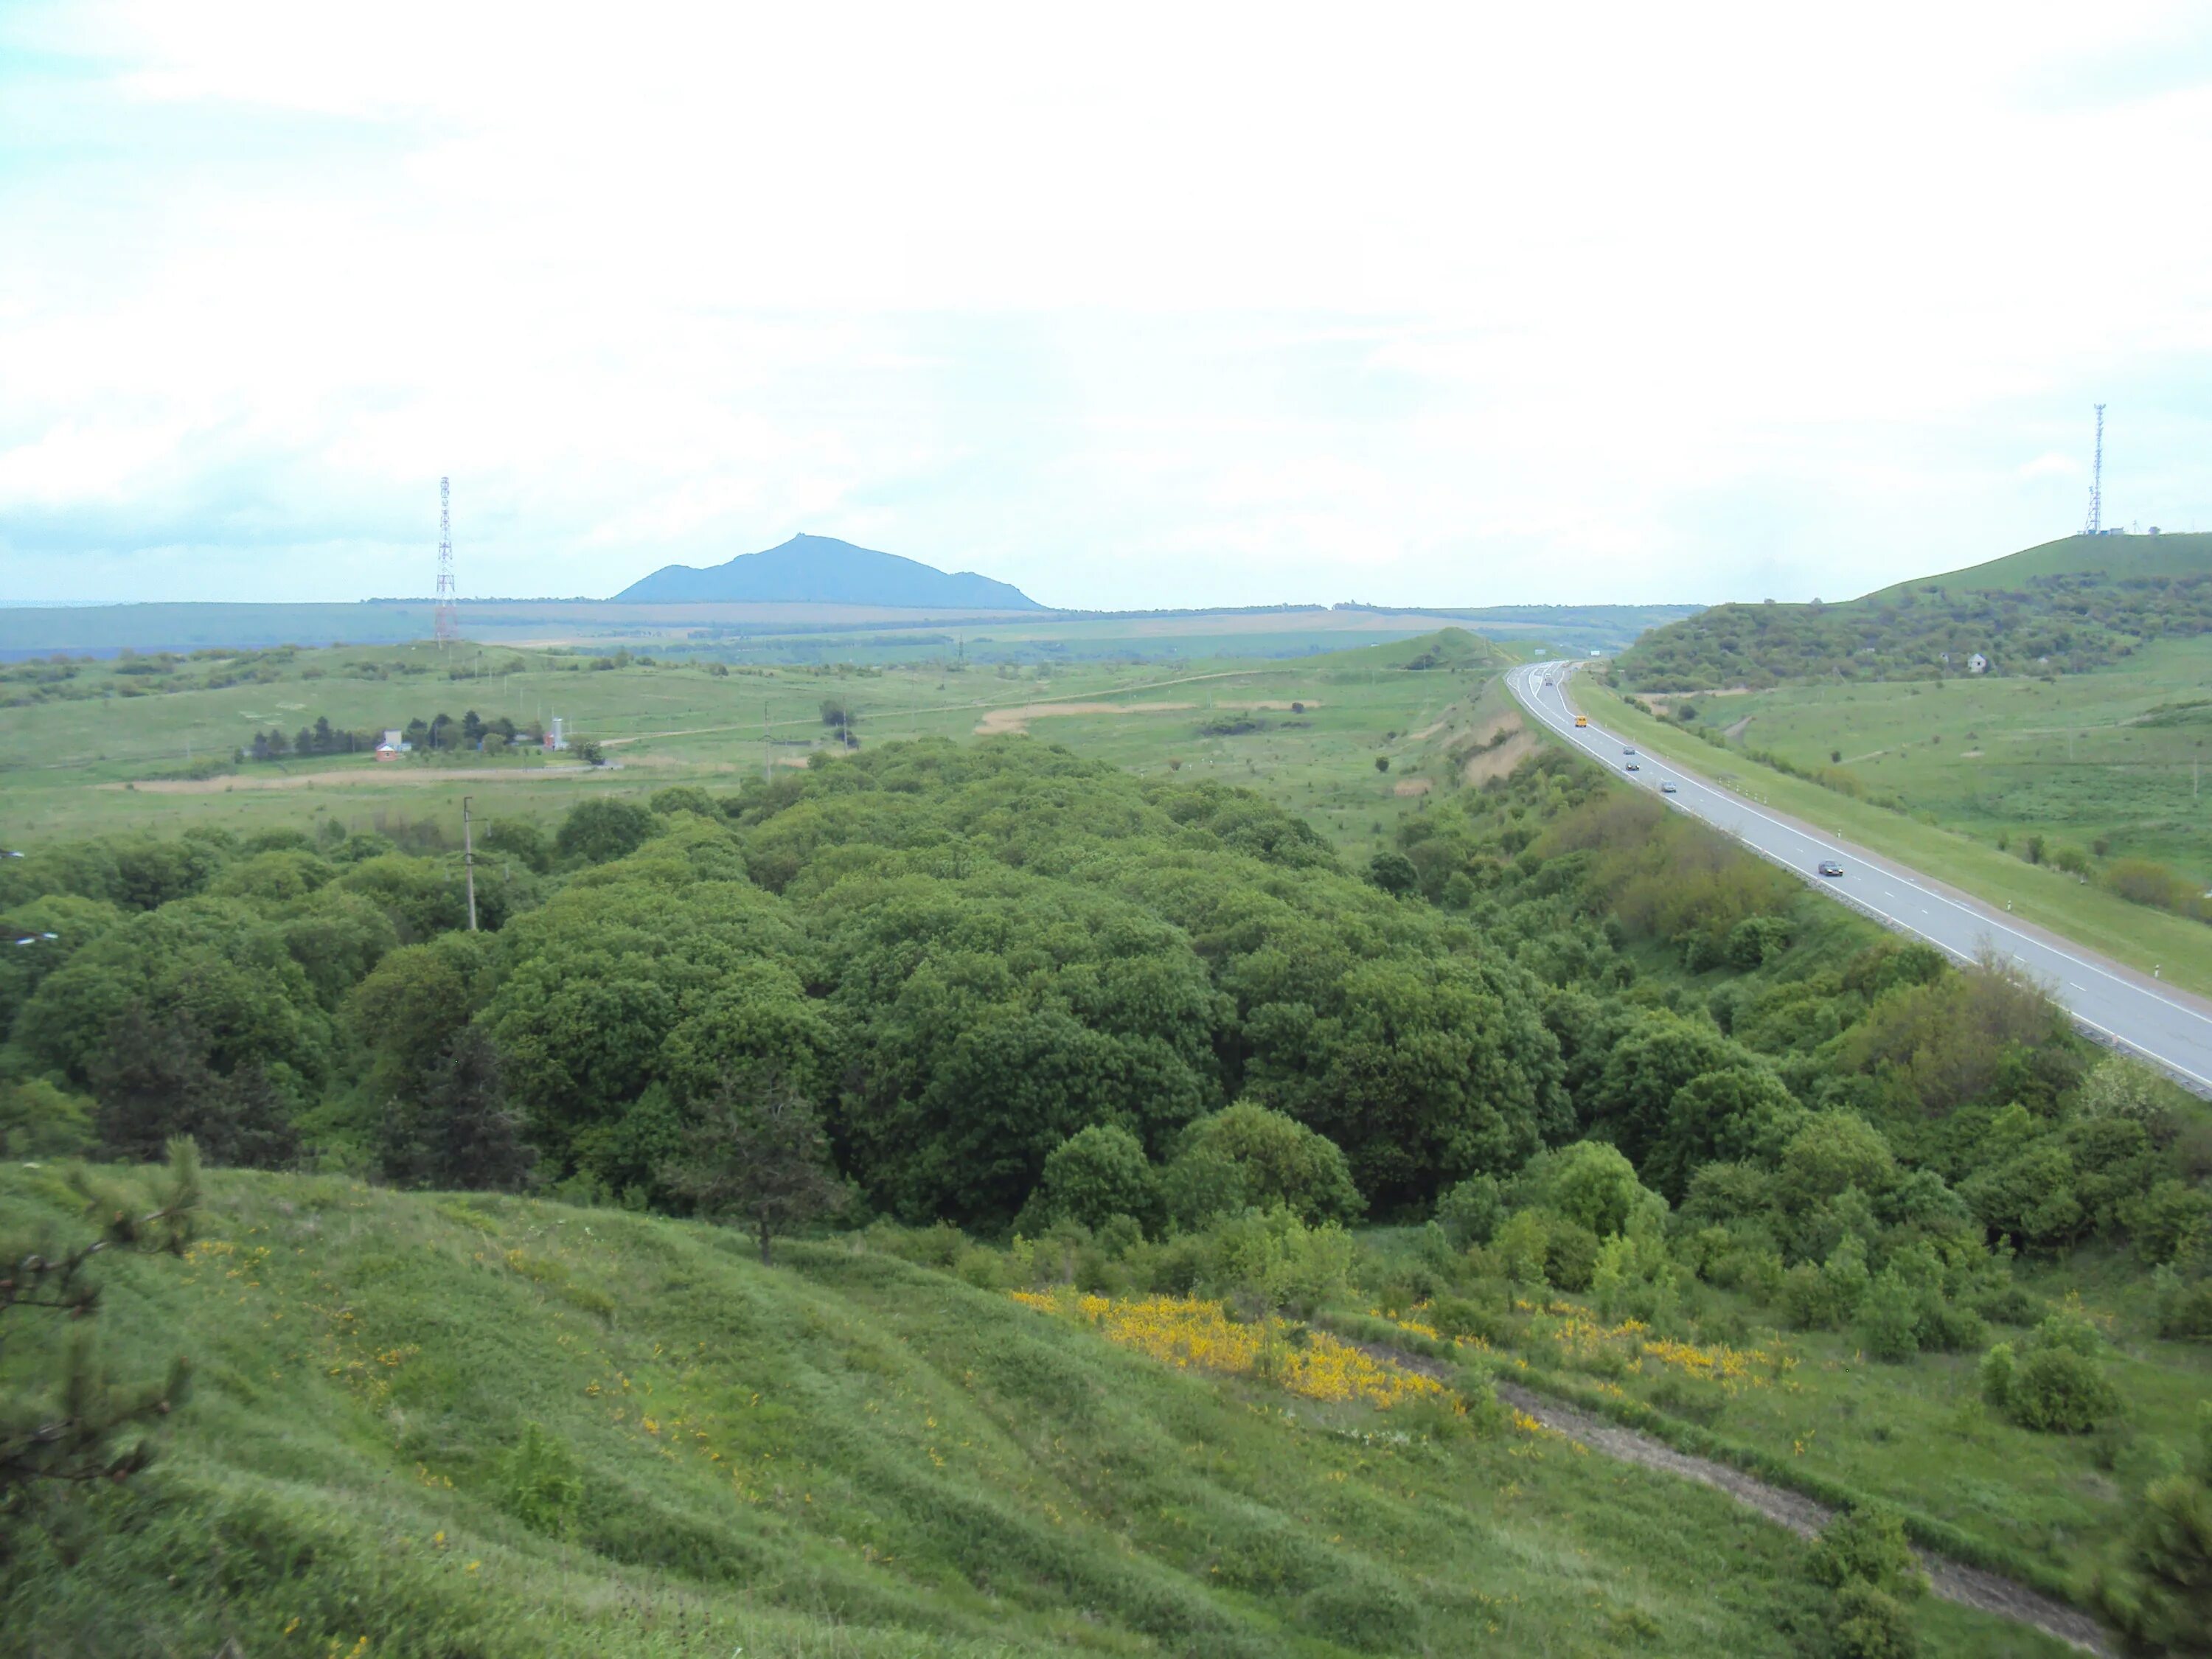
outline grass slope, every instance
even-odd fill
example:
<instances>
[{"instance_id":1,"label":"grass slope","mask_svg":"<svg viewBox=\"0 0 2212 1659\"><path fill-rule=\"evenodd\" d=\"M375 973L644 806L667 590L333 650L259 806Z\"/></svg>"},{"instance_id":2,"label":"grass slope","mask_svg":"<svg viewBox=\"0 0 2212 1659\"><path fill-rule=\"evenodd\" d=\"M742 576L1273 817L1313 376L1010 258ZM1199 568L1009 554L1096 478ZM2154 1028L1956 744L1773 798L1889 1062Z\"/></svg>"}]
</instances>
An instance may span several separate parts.
<instances>
[{"instance_id":1,"label":"grass slope","mask_svg":"<svg viewBox=\"0 0 2212 1659\"><path fill-rule=\"evenodd\" d=\"M1972 566L1893 586L1865 596L1864 602L1894 600L1909 590L1939 589L1947 592L2024 591L2039 579L2061 575L2096 574L2122 580L2203 574L2212 568L2212 533L2169 533L2158 536L2067 537Z\"/></svg>"},{"instance_id":2,"label":"grass slope","mask_svg":"<svg viewBox=\"0 0 2212 1659\"><path fill-rule=\"evenodd\" d=\"M101 1340L117 1370L133 1376L187 1348L200 1380L155 1470L131 1485L65 1500L60 1524L0 1567L0 1621L10 1651L38 1655L211 1653L228 1641L252 1655L825 1655L1091 1653L1784 1653L1802 1546L1712 1493L1521 1433L1433 1441L1388 1417L1170 1370L1073 1325L846 1241L793 1247L789 1267L762 1269L735 1236L694 1224L508 1199L389 1194L333 1178L217 1176L200 1241L186 1258L108 1258ZM2039 1638L1949 1607L1923 1603L1914 1616L1940 1653L2052 1653ZM25 1165L0 1170L0 1206L15 1220L70 1225L54 1174Z\"/></svg>"}]
</instances>

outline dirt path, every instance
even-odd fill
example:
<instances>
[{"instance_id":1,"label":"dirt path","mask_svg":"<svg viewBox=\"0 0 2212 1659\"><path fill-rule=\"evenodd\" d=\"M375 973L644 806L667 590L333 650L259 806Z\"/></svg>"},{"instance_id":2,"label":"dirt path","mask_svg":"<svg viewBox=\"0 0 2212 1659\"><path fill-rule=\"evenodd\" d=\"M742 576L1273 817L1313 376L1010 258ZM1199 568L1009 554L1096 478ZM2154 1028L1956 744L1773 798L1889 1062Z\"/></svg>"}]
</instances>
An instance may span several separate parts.
<instances>
[{"instance_id":1,"label":"dirt path","mask_svg":"<svg viewBox=\"0 0 2212 1659\"><path fill-rule=\"evenodd\" d=\"M1666 1443L1515 1383L1496 1380L1497 1398L1545 1427L1602 1455L1713 1487L1802 1537L1816 1537L1836 1513L1832 1507L1717 1462L1680 1452ZM2106 1659L2118 1657L2097 1621L2072 1607L1999 1575L1915 1547L1917 1557L1936 1596L2018 1623ZM1379 1358L1449 1382L1457 1376L1455 1367L1391 1346L1355 1340L1352 1345Z\"/></svg>"},{"instance_id":2,"label":"dirt path","mask_svg":"<svg viewBox=\"0 0 2212 1659\"><path fill-rule=\"evenodd\" d=\"M1814 1537L1834 1515L1832 1509L1796 1492L1767 1483L1725 1464L1686 1454L1658 1440L1502 1380L1496 1384L1498 1397L1548 1428L1604 1455L1714 1487L1801 1536ZM1915 1550L1936 1595L2022 1624L2089 1652L2109 1657L2114 1653L2099 1626L2088 1616L2005 1577L1921 1550Z\"/></svg>"}]
</instances>

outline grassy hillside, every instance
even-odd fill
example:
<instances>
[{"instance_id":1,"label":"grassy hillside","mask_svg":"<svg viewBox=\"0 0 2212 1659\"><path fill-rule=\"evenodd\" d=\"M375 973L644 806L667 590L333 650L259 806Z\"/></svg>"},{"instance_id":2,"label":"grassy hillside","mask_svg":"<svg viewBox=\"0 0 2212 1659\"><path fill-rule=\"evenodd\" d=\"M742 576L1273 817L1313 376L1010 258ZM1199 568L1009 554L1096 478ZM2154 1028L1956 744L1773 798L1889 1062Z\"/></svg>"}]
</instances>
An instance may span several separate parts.
<instances>
[{"instance_id":1,"label":"grassy hillside","mask_svg":"<svg viewBox=\"0 0 2212 1659\"><path fill-rule=\"evenodd\" d=\"M1976 654L1999 677L2085 672L2124 659L2151 640L2197 635L2212 629L2212 535L2148 538L2070 538L1945 577L1917 580L1841 605L1723 605L1644 635L1617 660L1621 683L1632 690L1678 692L1780 684L1965 677Z\"/></svg>"},{"instance_id":2,"label":"grassy hillside","mask_svg":"<svg viewBox=\"0 0 2212 1659\"><path fill-rule=\"evenodd\" d=\"M2029 589L2040 580L2055 576L2094 575L2124 580L2201 575L2212 565L2212 532L2136 536L2069 536L1979 564L1905 583L1865 596L1868 600L1896 599L1908 588L1936 589L1948 592Z\"/></svg>"},{"instance_id":3,"label":"grassy hillside","mask_svg":"<svg viewBox=\"0 0 2212 1659\"><path fill-rule=\"evenodd\" d=\"M1075 1326L848 1241L793 1248L788 1267L763 1270L734 1235L693 1224L488 1196L395 1195L332 1179L226 1175L214 1180L202 1238L185 1258L111 1258L102 1338L118 1371L153 1370L180 1346L198 1359L200 1382L155 1470L123 1488L54 1499L57 1529L1 1567L9 1651L41 1655L212 1654L228 1640L249 1655L845 1655L1089 1653L1782 1654L1802 1602L1798 1542L1706 1490L1624 1468L1526 1432L1449 1433L1449 1419L1320 1402L1169 1368ZM1936 1604L1914 1614L1942 1653L2057 1652L2022 1632ZM0 1168L0 1203L15 1220L71 1224L51 1171Z\"/></svg>"}]
</instances>

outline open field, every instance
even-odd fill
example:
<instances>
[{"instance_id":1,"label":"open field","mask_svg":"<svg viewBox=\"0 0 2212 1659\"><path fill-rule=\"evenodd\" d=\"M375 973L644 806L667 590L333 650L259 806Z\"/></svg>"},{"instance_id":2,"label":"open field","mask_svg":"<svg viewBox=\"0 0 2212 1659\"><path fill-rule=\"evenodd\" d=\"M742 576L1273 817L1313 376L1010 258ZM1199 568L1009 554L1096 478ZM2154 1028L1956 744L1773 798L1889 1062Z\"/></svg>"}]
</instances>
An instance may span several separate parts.
<instances>
[{"instance_id":1,"label":"open field","mask_svg":"<svg viewBox=\"0 0 2212 1659\"><path fill-rule=\"evenodd\" d=\"M1603 723L1657 755L1851 842L1862 844L1992 904L2009 905L2015 915L2143 971L2159 970L2166 979L2200 994L2212 994L2212 929L2197 921L2135 903L2047 866L2034 866L1962 830L1879 806L1765 766L1737 750L1721 750L1689 735L1680 725L1641 714L1597 680L1578 676L1574 695L1603 703ZM1735 707L1746 698L1707 700L1715 723L1740 720ZM1923 686L1920 704L1954 694ZM1890 687L1900 696L1911 687Z\"/></svg>"},{"instance_id":2,"label":"open field","mask_svg":"<svg viewBox=\"0 0 2212 1659\"><path fill-rule=\"evenodd\" d=\"M1410 637L1454 623L1497 638L1547 644L1556 651L1619 650L1647 628L1692 614L1694 605L1499 606L1467 610L1398 610L1353 605L1133 613L1052 613L906 610L830 604L620 604L587 599L462 602L457 609L460 634L475 645L512 647L617 644L734 662L895 662L939 655L975 661L1300 656L1374 641ZM0 607L0 662L46 654L332 644L399 646L428 640L434 629L430 600L376 600L351 605L156 604L108 606Z\"/></svg>"},{"instance_id":3,"label":"open field","mask_svg":"<svg viewBox=\"0 0 2212 1659\"><path fill-rule=\"evenodd\" d=\"M641 795L677 782L730 788L744 776L837 750L820 708L830 697L848 704L863 744L919 735L969 739L1018 728L1142 773L1176 772L1256 787L1307 816L1343 847L1370 849L1420 798L1395 791L1411 778L1449 781L1442 746L1468 729L1471 699L1504 656L1458 632L1440 667L1408 671L1424 642L1387 643L1296 660L1208 659L1169 666L1122 663L1020 667L944 662L842 672L787 666L714 675L697 664L590 667L591 658L471 647L444 657L431 645L300 652L264 683L130 696L90 697L0 709L0 834L21 840L134 827L173 830L198 822L246 830L335 817L354 827L435 817L455 834L464 793L479 817L556 817L583 794ZM234 773L191 781L161 776L250 743L257 730L296 731L321 715L343 730L379 730L469 710L526 723L562 717L575 739L598 741L612 765L592 772L534 750L487 768L462 755L380 764L365 754L244 763ZM136 684L111 664L84 667L82 683Z\"/></svg>"},{"instance_id":4,"label":"open field","mask_svg":"<svg viewBox=\"0 0 2212 1659\"><path fill-rule=\"evenodd\" d=\"M1802 1542L1711 1491L1609 1461L1526 1428L1454 1431L1449 1410L1315 1397L1127 1352L1081 1325L849 1242L791 1248L787 1267L762 1269L737 1235L700 1224L495 1197L395 1194L334 1179L228 1175L215 1181L201 1239L184 1259L112 1257L103 1333L118 1370L136 1376L188 1346L202 1377L155 1472L87 1501L103 1524L15 1564L6 1626L30 1652L211 1652L228 1638L246 1653L792 1655L1133 1653L1784 1654L1813 1613ZM1945 1655L2045 1655L2064 1650L2011 1625L1923 1599L1912 1622ZM70 1206L49 1174L8 1167L0 1180L10 1211L64 1220Z\"/></svg>"}]
</instances>

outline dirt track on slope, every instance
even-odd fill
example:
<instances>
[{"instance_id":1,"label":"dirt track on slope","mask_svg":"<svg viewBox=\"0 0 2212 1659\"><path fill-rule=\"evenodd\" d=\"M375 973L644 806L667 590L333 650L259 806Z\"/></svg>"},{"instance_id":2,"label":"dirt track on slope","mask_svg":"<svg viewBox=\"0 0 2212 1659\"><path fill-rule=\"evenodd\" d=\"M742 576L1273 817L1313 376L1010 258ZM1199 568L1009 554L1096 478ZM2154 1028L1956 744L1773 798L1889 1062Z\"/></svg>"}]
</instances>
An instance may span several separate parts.
<instances>
[{"instance_id":1,"label":"dirt track on slope","mask_svg":"<svg viewBox=\"0 0 2212 1659\"><path fill-rule=\"evenodd\" d=\"M1553 1431L1603 1455L1709 1486L1802 1537L1816 1537L1835 1514L1833 1508L1717 1461L1684 1453L1660 1440L1502 1378L1493 1382L1498 1399ZM1916 1547L1915 1553L1934 1594L1948 1601L2016 1622L2105 1659L2118 1657L2102 1627L2088 1615L2002 1576ZM1376 1357L1448 1382L1456 1376L1455 1367L1384 1345L1358 1341L1352 1345Z\"/></svg>"},{"instance_id":2,"label":"dirt track on slope","mask_svg":"<svg viewBox=\"0 0 2212 1659\"><path fill-rule=\"evenodd\" d=\"M1833 1516L1834 1510L1795 1492L1765 1482L1723 1463L1685 1454L1659 1440L1502 1380L1496 1384L1498 1397L1544 1425L1599 1453L1714 1487L1802 1537L1814 1537ZM2086 1614L2006 1577L1916 1548L1934 1593L1944 1599L2025 1625L2087 1651L2108 1657L2114 1653L2100 1626Z\"/></svg>"}]
</instances>

